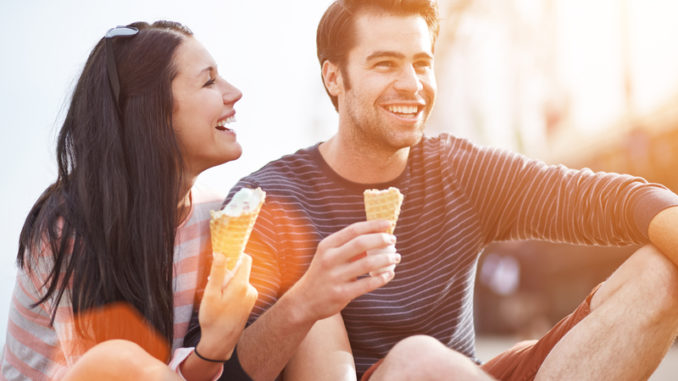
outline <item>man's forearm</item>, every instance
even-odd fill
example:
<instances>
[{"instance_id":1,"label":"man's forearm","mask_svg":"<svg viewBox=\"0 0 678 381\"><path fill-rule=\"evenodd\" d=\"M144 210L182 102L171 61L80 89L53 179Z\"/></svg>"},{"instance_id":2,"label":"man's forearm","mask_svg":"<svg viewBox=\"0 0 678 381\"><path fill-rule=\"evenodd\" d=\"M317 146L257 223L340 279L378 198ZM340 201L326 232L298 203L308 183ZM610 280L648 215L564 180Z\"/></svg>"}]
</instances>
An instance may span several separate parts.
<instances>
[{"instance_id":1,"label":"man's forearm","mask_svg":"<svg viewBox=\"0 0 678 381\"><path fill-rule=\"evenodd\" d=\"M257 319L252 325L245 329L237 347L238 355L241 366L253 380L274 380L284 368L299 346L314 323L300 314L294 303L284 296L279 301Z\"/></svg>"},{"instance_id":2,"label":"man's forearm","mask_svg":"<svg viewBox=\"0 0 678 381\"><path fill-rule=\"evenodd\" d=\"M651 221L648 230L648 235L652 244L656 247L675 264L678 266L678 206L674 206L663 210L654 217Z\"/></svg>"},{"instance_id":3,"label":"man's forearm","mask_svg":"<svg viewBox=\"0 0 678 381\"><path fill-rule=\"evenodd\" d=\"M319 320L315 323L302 342L294 355L285 368L283 375L283 381L311 381L324 380L347 381L356 381L356 368L349 340L341 314L339 313L328 318Z\"/></svg>"}]
</instances>

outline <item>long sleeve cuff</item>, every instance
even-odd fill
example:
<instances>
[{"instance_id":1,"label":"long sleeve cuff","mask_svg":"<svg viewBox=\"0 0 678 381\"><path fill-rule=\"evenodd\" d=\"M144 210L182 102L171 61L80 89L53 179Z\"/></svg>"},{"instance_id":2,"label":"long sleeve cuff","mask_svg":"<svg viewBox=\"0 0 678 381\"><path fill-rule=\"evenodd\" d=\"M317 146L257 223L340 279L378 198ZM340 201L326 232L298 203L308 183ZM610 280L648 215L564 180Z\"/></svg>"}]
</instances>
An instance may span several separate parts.
<instances>
[{"instance_id":1,"label":"long sleeve cuff","mask_svg":"<svg viewBox=\"0 0 678 381\"><path fill-rule=\"evenodd\" d=\"M639 232L647 239L649 239L648 233L649 225L653 218L663 210L673 206L678 206L678 195L663 187L657 186L650 186L637 196L633 210L635 222Z\"/></svg>"}]
</instances>

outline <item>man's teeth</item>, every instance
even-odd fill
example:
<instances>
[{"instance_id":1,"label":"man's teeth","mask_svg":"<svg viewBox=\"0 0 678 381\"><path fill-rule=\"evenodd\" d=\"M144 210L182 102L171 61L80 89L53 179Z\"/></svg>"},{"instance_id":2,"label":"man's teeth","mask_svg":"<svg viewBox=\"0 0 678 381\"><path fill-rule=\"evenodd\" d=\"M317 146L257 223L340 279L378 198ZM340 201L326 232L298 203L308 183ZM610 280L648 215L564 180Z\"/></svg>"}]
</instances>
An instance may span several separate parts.
<instances>
[{"instance_id":1,"label":"man's teeth","mask_svg":"<svg viewBox=\"0 0 678 381\"><path fill-rule=\"evenodd\" d=\"M418 111L418 107L413 105L390 105L386 108L391 112L401 114L416 114Z\"/></svg>"}]
</instances>

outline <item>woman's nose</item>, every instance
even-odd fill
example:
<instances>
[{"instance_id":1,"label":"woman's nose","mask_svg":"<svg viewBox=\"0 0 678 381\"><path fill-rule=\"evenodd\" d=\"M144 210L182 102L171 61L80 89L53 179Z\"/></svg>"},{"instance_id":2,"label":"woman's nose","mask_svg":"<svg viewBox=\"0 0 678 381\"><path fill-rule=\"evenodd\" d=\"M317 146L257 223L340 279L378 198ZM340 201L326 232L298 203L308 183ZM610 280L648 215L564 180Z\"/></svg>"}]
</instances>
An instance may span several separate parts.
<instances>
[{"instance_id":1,"label":"woman's nose","mask_svg":"<svg viewBox=\"0 0 678 381\"><path fill-rule=\"evenodd\" d=\"M242 93L239 89L228 82L224 80L223 85L223 97L224 103L234 103L238 101L242 98Z\"/></svg>"}]
</instances>

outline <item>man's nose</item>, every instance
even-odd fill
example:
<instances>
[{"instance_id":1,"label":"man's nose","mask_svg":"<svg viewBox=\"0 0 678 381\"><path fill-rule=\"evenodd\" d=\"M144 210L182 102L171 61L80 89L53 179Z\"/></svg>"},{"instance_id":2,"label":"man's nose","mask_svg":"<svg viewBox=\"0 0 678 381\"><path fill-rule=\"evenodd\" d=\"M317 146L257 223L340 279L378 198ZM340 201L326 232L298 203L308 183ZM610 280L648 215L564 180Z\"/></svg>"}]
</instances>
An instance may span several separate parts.
<instances>
[{"instance_id":1,"label":"man's nose","mask_svg":"<svg viewBox=\"0 0 678 381\"><path fill-rule=\"evenodd\" d=\"M399 90L408 92L415 93L423 89L423 85L421 79L418 74L413 65L406 65L400 72L395 84L396 89Z\"/></svg>"}]
</instances>

